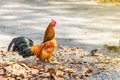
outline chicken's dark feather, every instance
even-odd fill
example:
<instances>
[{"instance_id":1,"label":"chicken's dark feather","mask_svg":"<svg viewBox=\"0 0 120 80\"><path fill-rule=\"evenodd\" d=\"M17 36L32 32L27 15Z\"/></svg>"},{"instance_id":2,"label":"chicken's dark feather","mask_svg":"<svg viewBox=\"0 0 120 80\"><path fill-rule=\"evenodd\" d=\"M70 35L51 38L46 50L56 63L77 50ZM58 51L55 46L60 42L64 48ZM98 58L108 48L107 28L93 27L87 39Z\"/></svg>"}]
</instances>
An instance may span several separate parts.
<instances>
[{"instance_id":1,"label":"chicken's dark feather","mask_svg":"<svg viewBox=\"0 0 120 80\"><path fill-rule=\"evenodd\" d=\"M33 41L30 39L26 37L16 37L18 38L14 38L10 43L8 47L8 50L9 52L12 47L12 51L17 51L20 56L21 54L24 58L27 57L34 55L33 54L31 51L30 47L33 46Z\"/></svg>"}]
</instances>

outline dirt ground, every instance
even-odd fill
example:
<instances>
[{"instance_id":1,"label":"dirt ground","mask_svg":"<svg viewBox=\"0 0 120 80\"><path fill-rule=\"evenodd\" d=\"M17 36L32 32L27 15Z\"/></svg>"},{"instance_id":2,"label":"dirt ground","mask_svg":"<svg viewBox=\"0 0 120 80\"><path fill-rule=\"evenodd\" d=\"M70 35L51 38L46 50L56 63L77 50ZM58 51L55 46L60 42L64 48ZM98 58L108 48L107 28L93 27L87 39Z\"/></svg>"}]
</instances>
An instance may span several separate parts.
<instances>
[{"instance_id":1,"label":"dirt ground","mask_svg":"<svg viewBox=\"0 0 120 80\"><path fill-rule=\"evenodd\" d=\"M57 22L57 24L55 28L57 43L64 46L69 47L74 46L78 46L87 52L92 50L96 48L101 48L105 44L114 45L118 46L119 45L119 41L120 35L119 37L120 31L120 20L119 16L120 16L119 12L120 8L119 6L111 5L99 5L95 2L97 1L88 0L84 0L78 1L79 0L71 1L60 1L51 1L45 0L47 1L37 0L0 0L0 48L6 50L7 47L12 38L16 37L17 36L25 36L30 38L37 43L41 42L43 38L44 31L46 28L51 19L55 19ZM104 76L107 80L119 80L119 75L116 74L108 77ZM119 54L110 53L110 54L105 52L104 50L100 50L97 52L109 55L111 54L119 56ZM102 80L103 73L98 76L94 76L93 75L92 80L96 80L99 76L100 79L98 80ZM91 76L90 78L85 80L91 80ZM117 72L113 72L113 74L115 73Z\"/></svg>"},{"instance_id":2,"label":"dirt ground","mask_svg":"<svg viewBox=\"0 0 120 80\"><path fill-rule=\"evenodd\" d=\"M58 44L61 44L67 46L80 46L85 50L89 51L97 47L99 47L106 43L111 44L118 45L119 38L115 38L117 36L119 37L119 29L120 29L119 25L120 18L117 16L120 16L119 12L119 6L105 5L98 5L95 1L91 1L87 0L78 2L68 2L60 2L50 1L43 2L40 0L11 0L7 1L5 0L1 0L0 2L1 6L0 11L0 25L1 23L0 30L0 42L1 40L0 46L4 46L6 47L12 38L18 36L26 36L32 39L37 43L41 42L43 37L44 31L46 27L51 19L55 19L57 21L57 25L55 29L56 33L56 37L58 41Z\"/></svg>"}]
</instances>

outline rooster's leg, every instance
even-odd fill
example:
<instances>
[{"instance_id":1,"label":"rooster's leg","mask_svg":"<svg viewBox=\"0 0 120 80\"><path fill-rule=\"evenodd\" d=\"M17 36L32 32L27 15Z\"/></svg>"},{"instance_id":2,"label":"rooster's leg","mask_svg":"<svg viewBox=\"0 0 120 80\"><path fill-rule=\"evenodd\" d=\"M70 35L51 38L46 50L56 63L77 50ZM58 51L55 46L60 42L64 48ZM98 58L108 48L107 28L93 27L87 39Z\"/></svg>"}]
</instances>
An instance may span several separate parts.
<instances>
[{"instance_id":1,"label":"rooster's leg","mask_svg":"<svg viewBox=\"0 0 120 80\"><path fill-rule=\"evenodd\" d=\"M43 64L43 68L45 68L45 64L46 62L44 60Z\"/></svg>"}]
</instances>

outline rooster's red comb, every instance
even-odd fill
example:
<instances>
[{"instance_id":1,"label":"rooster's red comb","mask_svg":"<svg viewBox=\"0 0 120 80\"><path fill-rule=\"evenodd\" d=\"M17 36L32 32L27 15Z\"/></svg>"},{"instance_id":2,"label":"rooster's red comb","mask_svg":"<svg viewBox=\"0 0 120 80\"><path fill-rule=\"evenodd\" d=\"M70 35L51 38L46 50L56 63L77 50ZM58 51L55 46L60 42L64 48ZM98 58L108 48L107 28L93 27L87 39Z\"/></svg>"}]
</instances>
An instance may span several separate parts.
<instances>
[{"instance_id":1,"label":"rooster's red comb","mask_svg":"<svg viewBox=\"0 0 120 80\"><path fill-rule=\"evenodd\" d=\"M55 28L56 22L53 18L51 21L51 23Z\"/></svg>"}]
</instances>

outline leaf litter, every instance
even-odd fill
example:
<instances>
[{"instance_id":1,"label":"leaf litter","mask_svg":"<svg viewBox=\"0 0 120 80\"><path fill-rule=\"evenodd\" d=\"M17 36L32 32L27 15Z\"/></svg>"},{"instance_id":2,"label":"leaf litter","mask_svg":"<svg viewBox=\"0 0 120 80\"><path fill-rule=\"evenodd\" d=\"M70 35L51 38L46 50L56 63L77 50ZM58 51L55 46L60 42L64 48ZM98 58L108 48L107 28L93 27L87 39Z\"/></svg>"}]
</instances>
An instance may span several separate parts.
<instances>
[{"instance_id":1,"label":"leaf litter","mask_svg":"<svg viewBox=\"0 0 120 80\"><path fill-rule=\"evenodd\" d=\"M0 52L0 57L5 59L0 59L0 80L80 80L80 79L89 77L100 73L103 72L105 73L105 75L109 76L112 74L108 71L112 70L115 71L120 72L120 58L118 57L113 57L105 55L104 55L101 53L95 53L94 57L90 52L86 52L82 49L79 47L67 47L60 45L58 45L58 47L56 51L54 52L53 57L50 63L46 63L46 65L44 69L42 66L42 62L38 61L40 60L34 57L21 60L17 59L17 57L10 59L9 61L9 58L11 58L10 55L14 56L18 55L14 52L6 52L6 51L2 49ZM18 57L20 57L19 55Z\"/></svg>"}]
</instances>

